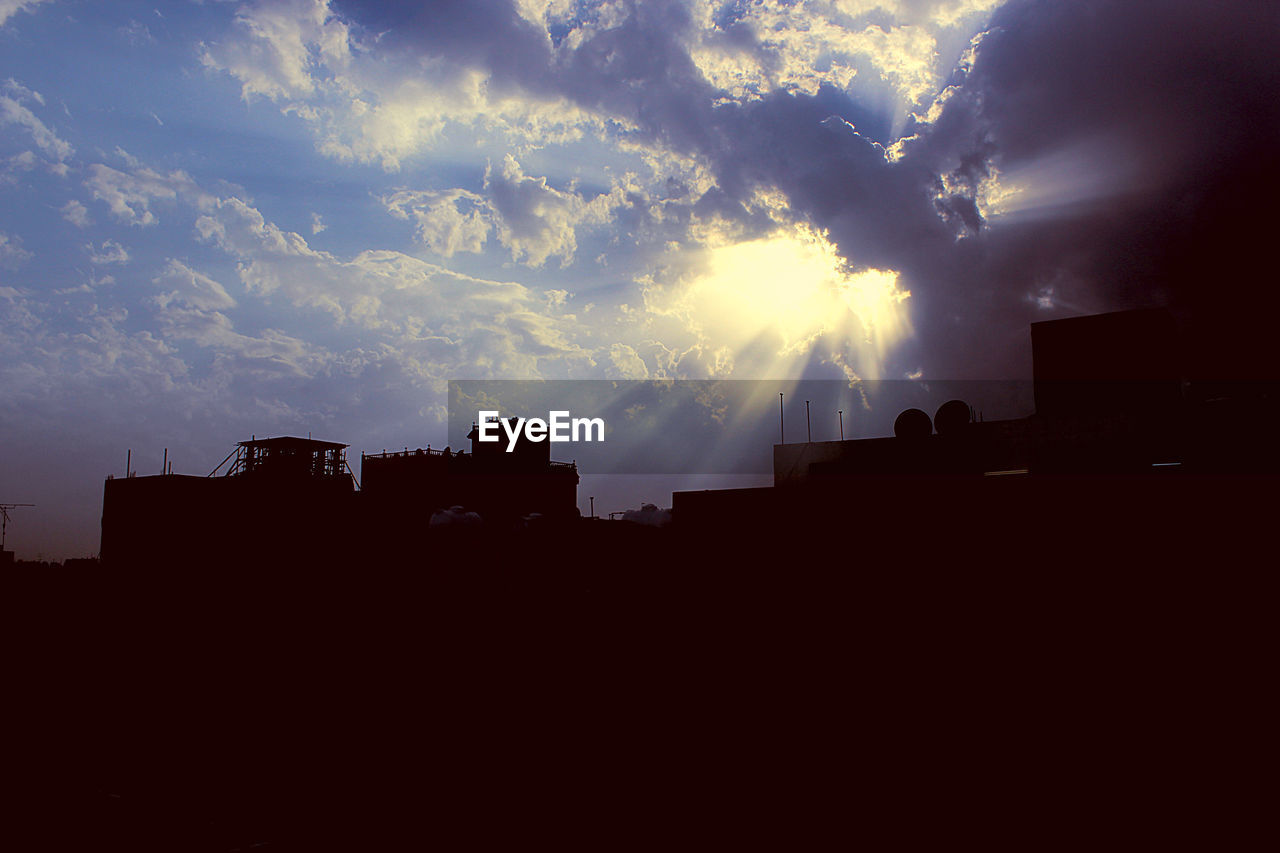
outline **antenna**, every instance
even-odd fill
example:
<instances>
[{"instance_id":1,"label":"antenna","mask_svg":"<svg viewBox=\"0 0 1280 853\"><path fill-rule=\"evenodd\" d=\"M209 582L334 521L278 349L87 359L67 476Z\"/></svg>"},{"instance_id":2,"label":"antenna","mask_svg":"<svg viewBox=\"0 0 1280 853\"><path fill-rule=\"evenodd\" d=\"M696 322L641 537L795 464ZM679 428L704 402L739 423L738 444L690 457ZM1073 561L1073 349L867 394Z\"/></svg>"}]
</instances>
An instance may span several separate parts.
<instances>
[{"instance_id":1,"label":"antenna","mask_svg":"<svg viewBox=\"0 0 1280 853\"><path fill-rule=\"evenodd\" d=\"M840 430L840 440L843 441L844 440L843 429L843 414L842 409L838 411Z\"/></svg>"},{"instance_id":2,"label":"antenna","mask_svg":"<svg viewBox=\"0 0 1280 853\"><path fill-rule=\"evenodd\" d=\"M7 525L10 519L8 510L19 507L34 507L36 504L24 503L6 503L0 505L0 516L2 516L2 522L0 522L0 551L4 551L4 544L7 537Z\"/></svg>"},{"instance_id":3,"label":"antenna","mask_svg":"<svg viewBox=\"0 0 1280 853\"><path fill-rule=\"evenodd\" d=\"M807 438L807 442L811 442L811 434L810 411L809 404L810 406L810 401L806 400L806 418Z\"/></svg>"},{"instance_id":4,"label":"antenna","mask_svg":"<svg viewBox=\"0 0 1280 853\"><path fill-rule=\"evenodd\" d=\"M783 402L783 393L779 392L780 404L780 444L785 444L785 428Z\"/></svg>"}]
</instances>

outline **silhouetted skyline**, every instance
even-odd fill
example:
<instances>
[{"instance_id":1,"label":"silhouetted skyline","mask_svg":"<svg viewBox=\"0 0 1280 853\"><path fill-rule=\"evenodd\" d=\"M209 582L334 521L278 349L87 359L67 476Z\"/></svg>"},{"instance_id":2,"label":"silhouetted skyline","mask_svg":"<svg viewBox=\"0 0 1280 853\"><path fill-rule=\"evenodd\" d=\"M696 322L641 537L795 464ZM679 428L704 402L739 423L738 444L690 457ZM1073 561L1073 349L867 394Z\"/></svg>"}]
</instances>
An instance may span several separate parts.
<instances>
[{"instance_id":1,"label":"silhouetted skyline","mask_svg":"<svg viewBox=\"0 0 1280 853\"><path fill-rule=\"evenodd\" d=\"M248 435L317 435L366 451L445 444L448 379L582 379L977 380L1030 378L1030 322L1165 305L1193 343L1202 379L1276 377L1272 327L1280 302L1269 282L1270 200L1280 188L1277 11L1264 3L1226 4L964 0L854 4L819 1L720 4L670 0L630 4L505 2L394 4L345 0L154 5L47 0L6 4L0 27L0 499L36 503L10 538L20 556L81 557L96 550L102 476L120 472L129 449L139 472L199 471ZM661 501L669 490L605 479L582 489L609 512Z\"/></svg>"}]
</instances>

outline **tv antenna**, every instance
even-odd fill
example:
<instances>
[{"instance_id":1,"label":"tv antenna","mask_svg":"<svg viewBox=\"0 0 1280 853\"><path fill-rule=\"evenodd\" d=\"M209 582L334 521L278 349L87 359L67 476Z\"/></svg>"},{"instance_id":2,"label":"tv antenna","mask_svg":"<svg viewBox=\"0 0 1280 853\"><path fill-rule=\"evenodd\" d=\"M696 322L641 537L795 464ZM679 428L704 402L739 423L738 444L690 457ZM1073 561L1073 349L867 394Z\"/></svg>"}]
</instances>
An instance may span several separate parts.
<instances>
[{"instance_id":1,"label":"tv antenna","mask_svg":"<svg viewBox=\"0 0 1280 853\"><path fill-rule=\"evenodd\" d=\"M0 505L0 516L2 516L2 522L0 522L0 551L4 551L4 544L7 537L7 525L10 519L8 510L19 507L32 507L36 504L24 503L6 503Z\"/></svg>"}]
</instances>

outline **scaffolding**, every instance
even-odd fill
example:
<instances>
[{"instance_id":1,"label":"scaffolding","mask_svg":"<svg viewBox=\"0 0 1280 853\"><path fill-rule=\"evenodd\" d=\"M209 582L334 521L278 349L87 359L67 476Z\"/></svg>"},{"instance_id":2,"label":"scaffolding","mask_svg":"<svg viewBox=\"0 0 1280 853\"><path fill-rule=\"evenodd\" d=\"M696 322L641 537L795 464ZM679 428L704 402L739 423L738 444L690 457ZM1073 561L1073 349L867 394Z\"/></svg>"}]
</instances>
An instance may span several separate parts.
<instances>
[{"instance_id":1,"label":"scaffolding","mask_svg":"<svg viewBox=\"0 0 1280 853\"><path fill-rule=\"evenodd\" d=\"M326 479L336 479L350 472L344 454L346 444L293 437L279 437L241 442L208 476L215 476L227 463L231 463L224 476L230 477L276 477Z\"/></svg>"}]
</instances>

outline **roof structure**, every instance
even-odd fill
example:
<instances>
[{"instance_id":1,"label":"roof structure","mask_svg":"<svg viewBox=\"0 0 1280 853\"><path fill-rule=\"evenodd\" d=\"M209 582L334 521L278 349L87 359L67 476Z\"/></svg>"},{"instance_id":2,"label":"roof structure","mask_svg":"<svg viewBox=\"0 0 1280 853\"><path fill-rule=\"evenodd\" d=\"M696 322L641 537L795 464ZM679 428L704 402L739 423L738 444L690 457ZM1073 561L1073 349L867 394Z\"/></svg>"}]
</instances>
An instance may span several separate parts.
<instances>
[{"instance_id":1,"label":"roof structure","mask_svg":"<svg viewBox=\"0 0 1280 853\"><path fill-rule=\"evenodd\" d=\"M283 436L274 438L256 439L239 442L239 446L249 448L286 449L309 451L336 450L344 449L350 445L341 443L289 436Z\"/></svg>"}]
</instances>

